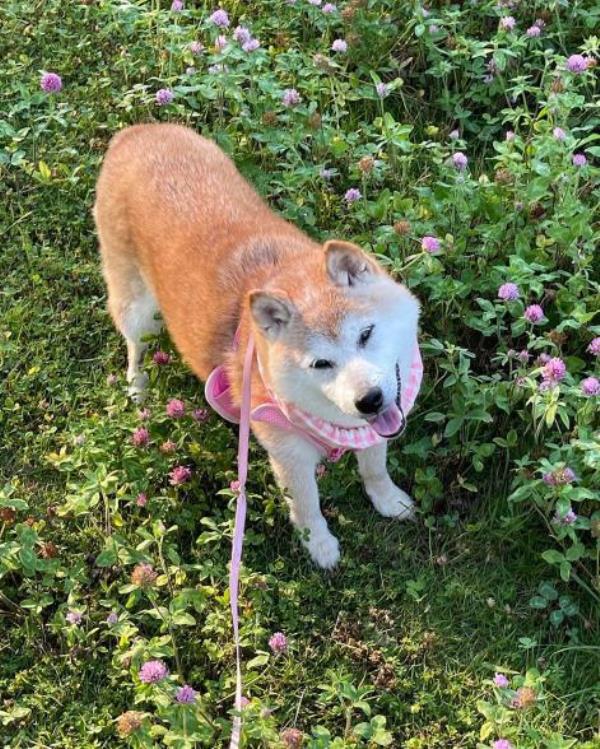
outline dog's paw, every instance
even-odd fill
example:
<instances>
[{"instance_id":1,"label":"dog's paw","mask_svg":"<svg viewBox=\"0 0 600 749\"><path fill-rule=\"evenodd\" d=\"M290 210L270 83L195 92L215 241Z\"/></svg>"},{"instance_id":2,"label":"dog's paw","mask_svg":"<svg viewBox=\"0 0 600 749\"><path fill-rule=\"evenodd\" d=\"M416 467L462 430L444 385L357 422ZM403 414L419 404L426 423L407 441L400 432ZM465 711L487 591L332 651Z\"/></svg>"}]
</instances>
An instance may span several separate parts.
<instances>
[{"instance_id":1,"label":"dog's paw","mask_svg":"<svg viewBox=\"0 0 600 749\"><path fill-rule=\"evenodd\" d=\"M323 569L329 570L334 568L337 564L340 558L339 542L335 536L326 529L318 532L311 533L308 539L304 543L314 563Z\"/></svg>"},{"instance_id":2,"label":"dog's paw","mask_svg":"<svg viewBox=\"0 0 600 749\"><path fill-rule=\"evenodd\" d=\"M406 493L391 483L386 489L375 492L368 492L374 507L382 516L397 518L401 520L413 520L415 516L414 502Z\"/></svg>"},{"instance_id":3,"label":"dog's paw","mask_svg":"<svg viewBox=\"0 0 600 749\"><path fill-rule=\"evenodd\" d=\"M136 375L129 381L129 385L127 391L129 396L134 403L138 404L142 404L146 396L146 389L148 382L148 375L145 373L140 373Z\"/></svg>"}]
</instances>

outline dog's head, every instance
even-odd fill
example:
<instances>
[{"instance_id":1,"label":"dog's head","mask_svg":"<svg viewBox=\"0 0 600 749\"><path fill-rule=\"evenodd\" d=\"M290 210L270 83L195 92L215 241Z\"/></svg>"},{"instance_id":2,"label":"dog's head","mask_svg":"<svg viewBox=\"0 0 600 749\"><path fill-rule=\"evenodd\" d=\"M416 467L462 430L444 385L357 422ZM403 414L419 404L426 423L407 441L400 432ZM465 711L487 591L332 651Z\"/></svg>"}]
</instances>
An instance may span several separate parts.
<instances>
[{"instance_id":1,"label":"dog's head","mask_svg":"<svg viewBox=\"0 0 600 749\"><path fill-rule=\"evenodd\" d=\"M393 281L374 260L353 244L333 240L325 243L323 257L312 257L283 271L264 289L250 292L250 306L256 334L259 361L264 382L279 399L334 423L345 426L358 426L368 419L383 436L390 436L398 409L400 382L407 379L416 341L419 303L404 286Z\"/></svg>"}]
</instances>

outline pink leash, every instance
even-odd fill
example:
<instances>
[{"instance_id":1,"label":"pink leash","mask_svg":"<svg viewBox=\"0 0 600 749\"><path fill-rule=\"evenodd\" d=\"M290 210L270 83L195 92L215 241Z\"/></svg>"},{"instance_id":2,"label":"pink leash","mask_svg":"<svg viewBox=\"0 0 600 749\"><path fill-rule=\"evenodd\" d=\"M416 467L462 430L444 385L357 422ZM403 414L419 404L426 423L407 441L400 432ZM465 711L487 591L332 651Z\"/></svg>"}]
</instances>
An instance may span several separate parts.
<instances>
[{"instance_id":1,"label":"pink leash","mask_svg":"<svg viewBox=\"0 0 600 749\"><path fill-rule=\"evenodd\" d=\"M236 677L235 708L236 714L233 721L230 749L239 749L241 736L242 682L239 631L239 618L238 605L239 579L247 503L245 489L248 470L248 458L251 402L251 376L254 348L253 338L250 336L245 354L243 370L241 412L240 417L238 455L238 488L230 569L230 579L229 584L231 613L236 653Z\"/></svg>"}]
</instances>

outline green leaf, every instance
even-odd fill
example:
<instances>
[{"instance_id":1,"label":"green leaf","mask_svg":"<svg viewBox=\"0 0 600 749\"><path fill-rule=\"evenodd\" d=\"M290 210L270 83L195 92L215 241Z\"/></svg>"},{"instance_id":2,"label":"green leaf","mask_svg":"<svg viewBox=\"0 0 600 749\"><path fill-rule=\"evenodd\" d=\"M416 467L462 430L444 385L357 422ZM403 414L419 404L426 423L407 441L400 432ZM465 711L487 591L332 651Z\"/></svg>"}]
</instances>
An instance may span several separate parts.
<instances>
[{"instance_id":1,"label":"green leaf","mask_svg":"<svg viewBox=\"0 0 600 749\"><path fill-rule=\"evenodd\" d=\"M585 548L582 543L577 542L572 545L566 552L565 556L567 560L572 561L576 561L581 558L585 555Z\"/></svg>"},{"instance_id":2,"label":"green leaf","mask_svg":"<svg viewBox=\"0 0 600 749\"><path fill-rule=\"evenodd\" d=\"M247 662L246 666L247 670L257 669L267 664L269 661L270 656L266 653L261 653L253 658Z\"/></svg>"},{"instance_id":3,"label":"green leaf","mask_svg":"<svg viewBox=\"0 0 600 749\"><path fill-rule=\"evenodd\" d=\"M116 564L118 560L115 544L111 543L109 547L104 549L98 556L95 561L95 565L98 567L107 567L112 566Z\"/></svg>"},{"instance_id":4,"label":"green leaf","mask_svg":"<svg viewBox=\"0 0 600 749\"><path fill-rule=\"evenodd\" d=\"M464 421L464 417L454 417L448 421L444 431L444 437L451 437L460 430Z\"/></svg>"},{"instance_id":5,"label":"green leaf","mask_svg":"<svg viewBox=\"0 0 600 749\"><path fill-rule=\"evenodd\" d=\"M554 610L550 613L549 620L553 627L559 626L563 621L565 617L563 610L558 609Z\"/></svg>"},{"instance_id":6,"label":"green leaf","mask_svg":"<svg viewBox=\"0 0 600 749\"><path fill-rule=\"evenodd\" d=\"M538 591L540 595L544 597L548 601L552 601L558 599L558 593L553 585L548 581L543 581L538 587Z\"/></svg>"},{"instance_id":7,"label":"green leaf","mask_svg":"<svg viewBox=\"0 0 600 749\"><path fill-rule=\"evenodd\" d=\"M571 570L572 566L570 562L565 561L560 564L559 571L560 569L560 578L566 582L570 580Z\"/></svg>"},{"instance_id":8,"label":"green leaf","mask_svg":"<svg viewBox=\"0 0 600 749\"><path fill-rule=\"evenodd\" d=\"M192 626L196 624L195 618L189 613L181 611L173 615L172 620L175 625L182 626Z\"/></svg>"},{"instance_id":9,"label":"green leaf","mask_svg":"<svg viewBox=\"0 0 600 749\"><path fill-rule=\"evenodd\" d=\"M551 549L543 552L541 556L547 562L551 564L558 564L562 563L565 559L564 555L555 549Z\"/></svg>"},{"instance_id":10,"label":"green leaf","mask_svg":"<svg viewBox=\"0 0 600 749\"><path fill-rule=\"evenodd\" d=\"M540 596L533 596L529 601L529 605L533 608L539 609L543 609L547 607L548 601L544 597Z\"/></svg>"}]
</instances>

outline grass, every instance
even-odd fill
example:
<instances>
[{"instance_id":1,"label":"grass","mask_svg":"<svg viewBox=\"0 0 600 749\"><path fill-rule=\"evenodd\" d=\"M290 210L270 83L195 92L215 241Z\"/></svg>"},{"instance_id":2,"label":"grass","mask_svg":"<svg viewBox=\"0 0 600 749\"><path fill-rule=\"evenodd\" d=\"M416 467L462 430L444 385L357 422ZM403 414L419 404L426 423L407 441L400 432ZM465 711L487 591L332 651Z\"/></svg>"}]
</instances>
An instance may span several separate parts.
<instances>
[{"instance_id":1,"label":"grass","mask_svg":"<svg viewBox=\"0 0 600 749\"><path fill-rule=\"evenodd\" d=\"M173 725L159 696L143 691L135 677L142 656L163 656L175 671L172 636L173 599L188 595L180 607L192 620L173 625L184 676L200 693L215 730L188 743L159 729L142 746L226 746L234 666L226 584L232 520L231 496L220 492L232 478L237 435L214 415L202 424L188 423L172 431L179 454L195 465L196 478L191 488L177 493L166 485L167 455L137 460L128 444L137 409L124 396L125 349L107 314L90 209L97 172L107 140L121 125L154 117L156 107L135 87L170 75L184 23L169 28L155 10L129 17L113 2L7 4L5 28L0 30L3 94L0 226L0 375L0 486L23 503L15 520L0 521L0 737L5 748L89 749L119 745L114 719L128 709L144 709L156 725ZM539 698L531 710L513 711L509 726L515 747L597 747L598 669L598 622L593 600L569 588L580 609L568 626L557 628L528 603L550 572L541 555L548 547L547 533L531 506L518 513L507 502L507 476L502 466L488 466L476 492L456 483L465 459L429 453L442 489L414 526L378 518L361 492L352 455L331 467L321 481L324 511L344 550L341 566L330 576L314 569L293 532L262 452L254 444L251 455L250 512L244 557L242 608L246 692L252 699L249 746L279 746L278 730L297 725L307 736L325 727L338 742L310 746L388 746L423 749L487 746L506 726L499 715L493 734L480 735L491 706L502 700L490 682L498 670L511 676L517 687L529 672ZM186 112L168 115L209 132L227 146L272 202L315 235L329 231L369 236L370 225L357 226L326 202L299 199L311 159L320 164L330 145L316 141L283 158L287 126L282 118L275 136L258 124L260 109L251 116L233 105L227 122L221 109L201 96ZM159 373L147 362L153 378L148 407L157 416L171 396L202 407L201 386L179 361ZM427 492L427 479L414 479L424 439L434 426L423 420L429 405L422 405L406 438L408 460L398 443L391 452L392 474L403 487ZM167 583L147 596L126 589L131 565L149 555L158 569L163 545ZM348 104L344 87L332 97L348 116L339 123L339 133L363 156L356 130L378 113L369 103ZM234 2L226 4L232 14L244 11L265 35L294 32L281 2L273 19L265 2L246 9ZM60 69L68 83L68 107L46 101L37 91L38 69ZM445 116L434 119L435 102L421 102L416 86L395 102L404 117L414 96L414 127L423 137L427 120L443 128ZM308 32L296 29L301 51L281 52L281 69L303 66L312 50ZM384 716L386 738L359 741L355 727L374 716ZM290 653L278 659L268 655L267 638L278 629L288 635ZM75 606L85 613L81 627L65 625L64 611ZM153 487L148 509L136 508L133 499L145 484ZM259 132L261 146L235 140L246 117L246 133ZM103 619L115 608L124 621L117 633L108 630ZM155 438L171 436L171 426L157 417ZM38 566L30 566L26 551L32 531ZM315 94L325 110L330 91ZM297 75L311 86L310 70ZM374 60L363 54L360 71Z\"/></svg>"}]
</instances>

